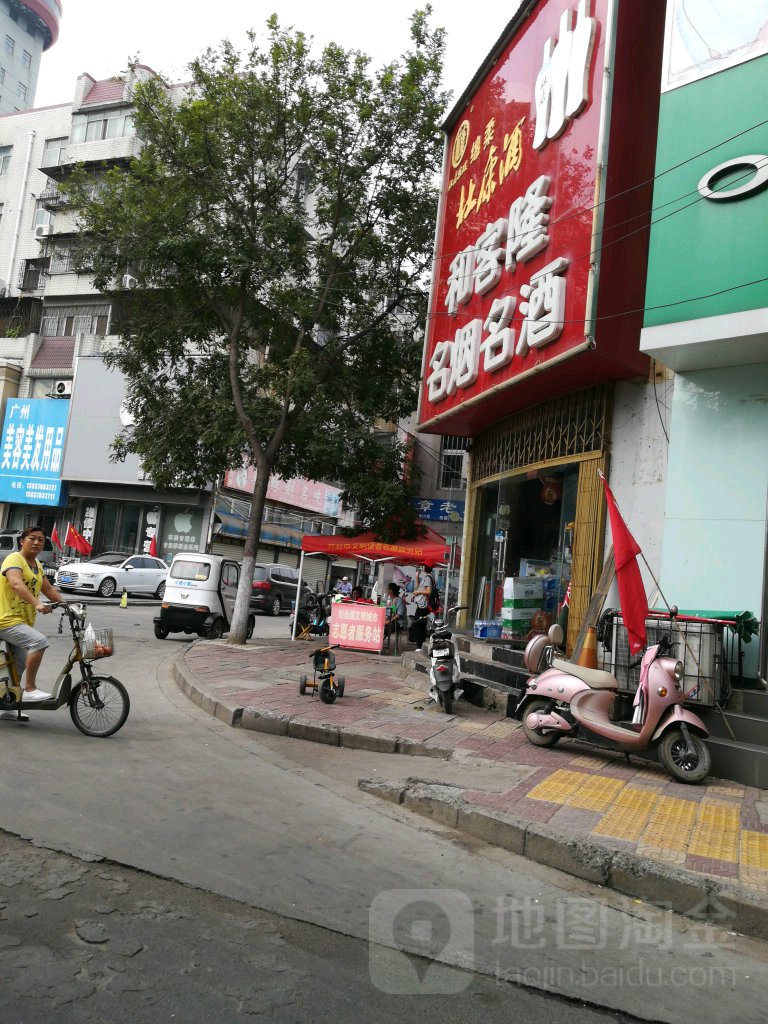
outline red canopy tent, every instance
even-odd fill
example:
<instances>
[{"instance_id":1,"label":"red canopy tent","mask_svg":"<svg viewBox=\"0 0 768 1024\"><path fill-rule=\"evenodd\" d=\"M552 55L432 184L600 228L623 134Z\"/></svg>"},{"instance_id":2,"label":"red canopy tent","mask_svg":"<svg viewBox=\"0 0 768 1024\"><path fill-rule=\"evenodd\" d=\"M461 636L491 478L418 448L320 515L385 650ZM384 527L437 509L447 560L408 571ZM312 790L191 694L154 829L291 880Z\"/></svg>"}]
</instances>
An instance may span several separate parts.
<instances>
[{"instance_id":1,"label":"red canopy tent","mask_svg":"<svg viewBox=\"0 0 768 1024\"><path fill-rule=\"evenodd\" d=\"M303 572L305 556L324 555L351 558L374 565L387 562L404 565L417 565L423 563L432 566L449 564L451 546L443 537L427 526L418 540L404 540L393 543L380 542L370 530L352 537L341 535L305 535L302 539L302 551L299 569L299 593ZM295 640L296 624L295 617L292 636ZM458 547L454 557L458 560Z\"/></svg>"},{"instance_id":2,"label":"red canopy tent","mask_svg":"<svg viewBox=\"0 0 768 1024\"><path fill-rule=\"evenodd\" d=\"M448 562L450 546L445 539L430 528L426 528L426 532L417 540L410 541L406 540L390 543L381 542L370 530L352 537L340 535L327 536L323 535L307 535L302 538L302 561L305 554L309 555L322 554L355 558L361 561L374 562L390 562L404 564L415 564L424 563L432 565Z\"/></svg>"}]
</instances>

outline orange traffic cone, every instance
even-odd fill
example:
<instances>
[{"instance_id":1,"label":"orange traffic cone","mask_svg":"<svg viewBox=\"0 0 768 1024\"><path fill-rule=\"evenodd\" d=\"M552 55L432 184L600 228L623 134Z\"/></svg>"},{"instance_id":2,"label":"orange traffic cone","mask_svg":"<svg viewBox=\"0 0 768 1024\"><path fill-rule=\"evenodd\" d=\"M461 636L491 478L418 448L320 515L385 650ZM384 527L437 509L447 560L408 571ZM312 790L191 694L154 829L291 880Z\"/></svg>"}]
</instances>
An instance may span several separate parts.
<instances>
[{"instance_id":1,"label":"orange traffic cone","mask_svg":"<svg viewBox=\"0 0 768 1024\"><path fill-rule=\"evenodd\" d=\"M596 636L596 629L593 627L588 627L583 646L579 656L577 664L582 667L594 669L598 668Z\"/></svg>"}]
</instances>

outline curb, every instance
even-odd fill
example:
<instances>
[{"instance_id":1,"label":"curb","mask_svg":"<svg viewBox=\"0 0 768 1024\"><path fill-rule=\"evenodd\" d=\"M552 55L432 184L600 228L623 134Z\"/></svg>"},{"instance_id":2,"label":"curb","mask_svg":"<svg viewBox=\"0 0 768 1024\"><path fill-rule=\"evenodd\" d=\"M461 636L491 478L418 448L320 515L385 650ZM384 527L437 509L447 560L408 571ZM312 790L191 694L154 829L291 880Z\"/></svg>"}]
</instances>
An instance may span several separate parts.
<instances>
[{"instance_id":1,"label":"curb","mask_svg":"<svg viewBox=\"0 0 768 1024\"><path fill-rule=\"evenodd\" d=\"M428 757L451 761L454 753L453 749L426 745L418 741L367 730L357 730L324 723L310 722L298 715L291 716L235 704L224 700L218 701L202 688L185 664L184 653L179 653L172 662L172 674L179 688L189 700L227 725L272 735L279 735L328 745L375 752Z\"/></svg>"},{"instance_id":2,"label":"curb","mask_svg":"<svg viewBox=\"0 0 768 1024\"><path fill-rule=\"evenodd\" d=\"M734 884L729 884L621 851L614 851L598 843L580 839L499 811L481 810L463 800L456 787L414 779L393 783L366 778L358 780L358 789L371 795L405 807L434 821L547 867L553 868L617 892L698 920L709 920L727 929L764 940L768 939L768 899Z\"/></svg>"},{"instance_id":3,"label":"curb","mask_svg":"<svg viewBox=\"0 0 768 1024\"><path fill-rule=\"evenodd\" d=\"M358 788L372 796L397 804L436 822L534 862L696 920L710 920L723 928L768 941L768 897L733 885L583 839L579 839L501 811L480 809L461 798L461 788L410 777L397 784L366 778L358 780ZM180 690L196 705L231 727L354 749L457 761L456 751L371 731L357 731L334 725L307 721L302 718L216 700L210 696L186 667L183 651L174 658L171 672Z\"/></svg>"}]
</instances>

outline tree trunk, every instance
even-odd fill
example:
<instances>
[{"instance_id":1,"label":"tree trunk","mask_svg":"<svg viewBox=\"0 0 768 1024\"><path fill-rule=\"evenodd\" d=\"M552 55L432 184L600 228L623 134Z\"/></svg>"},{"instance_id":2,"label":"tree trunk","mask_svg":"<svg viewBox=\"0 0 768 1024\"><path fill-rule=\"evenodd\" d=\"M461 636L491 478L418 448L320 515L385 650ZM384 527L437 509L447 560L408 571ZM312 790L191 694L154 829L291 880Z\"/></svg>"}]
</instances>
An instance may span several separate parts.
<instances>
[{"instance_id":1,"label":"tree trunk","mask_svg":"<svg viewBox=\"0 0 768 1024\"><path fill-rule=\"evenodd\" d=\"M258 464L248 523L248 530L241 568L241 573L231 626L229 633L229 643L242 645L246 643L247 626L250 608L254 567L259 544L264 505L270 474L270 470L265 461L263 465Z\"/></svg>"}]
</instances>

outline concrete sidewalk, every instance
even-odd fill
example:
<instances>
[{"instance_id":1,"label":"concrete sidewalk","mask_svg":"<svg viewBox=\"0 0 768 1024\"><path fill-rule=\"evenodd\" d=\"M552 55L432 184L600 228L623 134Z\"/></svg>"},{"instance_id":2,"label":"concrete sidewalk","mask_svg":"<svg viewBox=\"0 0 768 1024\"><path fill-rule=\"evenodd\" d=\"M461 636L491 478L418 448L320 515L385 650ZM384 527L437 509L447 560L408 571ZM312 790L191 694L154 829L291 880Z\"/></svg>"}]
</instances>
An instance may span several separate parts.
<instances>
[{"instance_id":1,"label":"concrete sidewalk","mask_svg":"<svg viewBox=\"0 0 768 1024\"><path fill-rule=\"evenodd\" d=\"M490 786L481 791L411 777L396 783L360 779L360 788L519 855L684 914L707 918L734 931L768 939L768 792L715 778L691 787L674 782L660 766L605 753L568 740L546 750L529 745L518 722L461 701L450 717L426 699L427 676L406 670L396 657L337 650L338 673L346 678L345 696L328 706L315 695L299 696L299 675L312 676L311 653L317 644L259 639L239 648L222 641L197 641L175 658L174 673L179 687L194 703L231 726L328 744L394 754L427 756L487 767L490 781L496 769L519 766L523 779L512 788Z\"/></svg>"}]
</instances>

